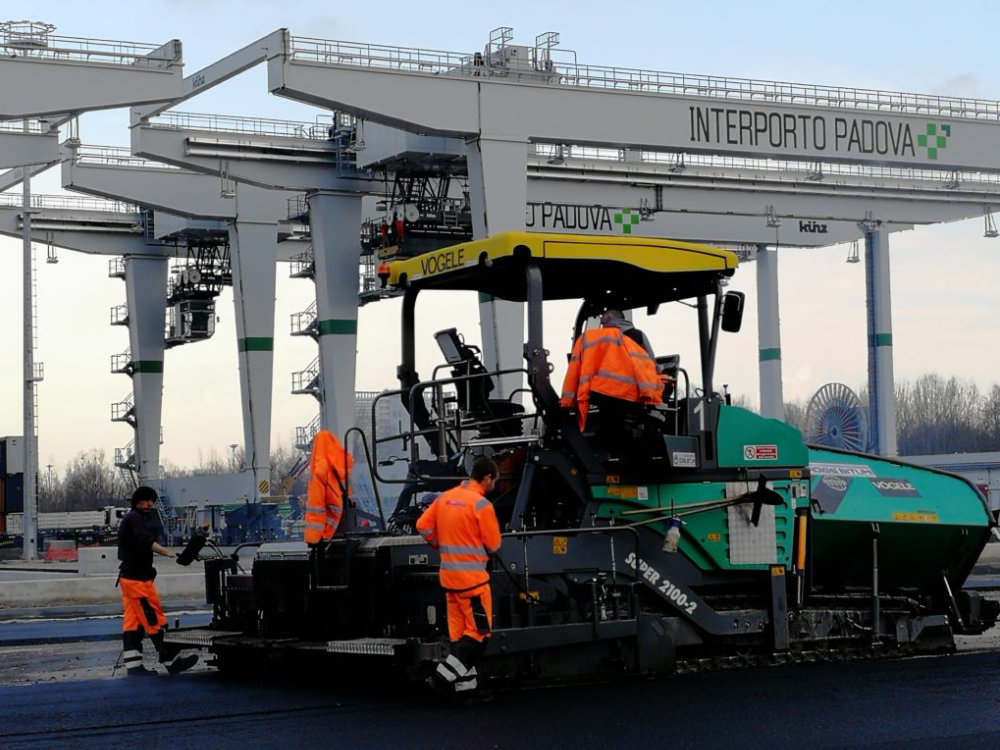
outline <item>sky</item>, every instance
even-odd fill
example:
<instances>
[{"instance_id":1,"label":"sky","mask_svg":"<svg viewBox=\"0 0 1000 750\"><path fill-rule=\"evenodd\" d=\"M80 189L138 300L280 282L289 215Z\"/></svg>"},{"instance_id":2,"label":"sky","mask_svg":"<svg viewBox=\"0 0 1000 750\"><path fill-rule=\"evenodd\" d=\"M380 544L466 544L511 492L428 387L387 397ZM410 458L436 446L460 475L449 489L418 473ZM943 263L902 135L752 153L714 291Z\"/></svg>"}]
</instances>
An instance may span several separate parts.
<instances>
[{"instance_id":1,"label":"sky","mask_svg":"<svg viewBox=\"0 0 1000 750\"><path fill-rule=\"evenodd\" d=\"M844 1L837 4L635 1L621 7L579 1L417 4L387 0L378 3L248 0L146 0L142 2L4 0L0 20L46 20L67 36L160 43L181 38L187 75L279 27L288 27L294 35L464 52L481 50L495 27L513 26L515 43L531 44L538 33L558 31L562 48L575 51L580 62L655 70L1000 99L1000 69L994 36L1000 9L992 2L917 3ZM110 422L110 405L131 392L128 377L110 373L110 357L128 347L126 329L109 325L109 308L125 301L124 282L108 277L107 257L60 252L58 264L46 264L39 246L37 358L45 363L46 380L39 385L39 463L61 469L79 452L96 448L111 454L133 437L127 425ZM981 219L891 235L894 370L898 381L933 372L973 381L983 390L999 380L996 281L1000 267L1000 239L984 239ZM785 398L804 402L825 382L841 381L856 389L866 385L864 264L846 264L846 245L817 250L779 249L779 276ZM213 453L226 456L231 443L243 444L232 293L219 297L217 334L211 340L170 350L166 355L162 463L191 466ZM309 281L288 279L286 266L278 267L272 446L291 444L295 426L308 424L318 410L312 397L290 394L291 372L305 368L317 353L313 341L288 335L290 315L308 307L315 293ZM21 435L21 244L0 237L0 319L7 325L0 353L0 435ZM261 66L180 106L179 110L312 121L322 111L268 94ZM358 390L392 388L398 351L398 303L388 302L362 308L359 323ZM723 340L715 382L758 401L755 266L739 269L731 287L749 294L743 331ZM442 300L421 312L417 322L427 333L421 370L428 373L435 360L431 332L457 324L473 342L479 338L472 298ZM636 316L658 353L680 352L688 363L696 362L694 320L687 310L674 310L650 320ZM127 111L91 113L81 118L80 134L84 144L128 146ZM564 305L548 315L551 349L569 348L571 310ZM35 193L60 193L58 168L32 181ZM0 94L16 82L0 81Z\"/></svg>"}]
</instances>

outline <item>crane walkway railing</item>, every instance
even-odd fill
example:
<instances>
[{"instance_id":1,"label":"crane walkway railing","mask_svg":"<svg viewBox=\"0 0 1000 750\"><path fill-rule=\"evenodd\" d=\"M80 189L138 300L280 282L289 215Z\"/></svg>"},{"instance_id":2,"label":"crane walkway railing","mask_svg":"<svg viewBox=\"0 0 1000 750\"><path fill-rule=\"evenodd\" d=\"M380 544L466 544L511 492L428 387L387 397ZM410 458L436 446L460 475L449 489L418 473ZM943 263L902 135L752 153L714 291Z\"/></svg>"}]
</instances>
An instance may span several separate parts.
<instances>
[{"instance_id":1,"label":"crane walkway railing","mask_svg":"<svg viewBox=\"0 0 1000 750\"><path fill-rule=\"evenodd\" d=\"M831 162L801 161L684 153L645 151L631 152L622 148L597 147L566 144L550 144L534 143L529 145L529 156L539 159L546 159L549 164L560 164L569 160L585 160L619 162L624 163L638 158L639 163L662 165L678 171L691 167L722 168L732 170L747 170L777 173L814 173L817 180L824 176L921 181L940 183L948 170L921 169ZM1000 174L983 172L962 171L962 181L1000 184Z\"/></svg>"},{"instance_id":2,"label":"crane walkway railing","mask_svg":"<svg viewBox=\"0 0 1000 750\"><path fill-rule=\"evenodd\" d=\"M133 204L94 197L51 195L32 195L30 199L30 206L34 209L48 209L128 214L139 214L139 208ZM24 202L20 193L0 193L0 207L21 207Z\"/></svg>"},{"instance_id":3,"label":"crane walkway railing","mask_svg":"<svg viewBox=\"0 0 1000 750\"><path fill-rule=\"evenodd\" d=\"M182 129L203 130L230 133L297 138L316 140L327 140L335 123L331 116L318 116L315 122L303 122L263 118L253 118L225 115L181 112L167 112L149 120L146 124L150 127L165 129Z\"/></svg>"},{"instance_id":4,"label":"crane walkway railing","mask_svg":"<svg viewBox=\"0 0 1000 750\"><path fill-rule=\"evenodd\" d=\"M828 86L734 77L679 73L583 64L573 59L567 61L555 60L549 54L559 50L545 50L529 80L536 85L541 81L537 74L544 74L547 84L628 92L692 96L765 103L966 119L1000 120L1000 101L889 91L864 88ZM482 55L291 36L288 41L290 60L317 64L385 69L409 73L461 75L485 77L508 77L516 82L518 74L533 72L492 62Z\"/></svg>"},{"instance_id":5,"label":"crane walkway railing","mask_svg":"<svg viewBox=\"0 0 1000 750\"><path fill-rule=\"evenodd\" d=\"M49 125L36 119L29 119L28 121L20 120L0 121L0 132L18 134L43 134L49 132Z\"/></svg>"},{"instance_id":6,"label":"crane walkway railing","mask_svg":"<svg viewBox=\"0 0 1000 750\"><path fill-rule=\"evenodd\" d=\"M181 44L175 40L162 44L154 44L101 39L81 38L55 35L51 33L55 28L52 24L22 21L0 22L0 56L118 65L134 67L168 68L181 63Z\"/></svg>"},{"instance_id":7,"label":"crane walkway railing","mask_svg":"<svg viewBox=\"0 0 1000 750\"><path fill-rule=\"evenodd\" d=\"M104 146L85 145L81 144L73 148L74 154L74 160L75 164L117 167L172 170L180 170L180 167L147 159L133 155L128 147Z\"/></svg>"},{"instance_id":8,"label":"crane walkway railing","mask_svg":"<svg viewBox=\"0 0 1000 750\"><path fill-rule=\"evenodd\" d=\"M311 451L313 439L319 430L321 425L320 414L312 419L308 425L296 427L295 447L300 450L307 451Z\"/></svg>"}]
</instances>

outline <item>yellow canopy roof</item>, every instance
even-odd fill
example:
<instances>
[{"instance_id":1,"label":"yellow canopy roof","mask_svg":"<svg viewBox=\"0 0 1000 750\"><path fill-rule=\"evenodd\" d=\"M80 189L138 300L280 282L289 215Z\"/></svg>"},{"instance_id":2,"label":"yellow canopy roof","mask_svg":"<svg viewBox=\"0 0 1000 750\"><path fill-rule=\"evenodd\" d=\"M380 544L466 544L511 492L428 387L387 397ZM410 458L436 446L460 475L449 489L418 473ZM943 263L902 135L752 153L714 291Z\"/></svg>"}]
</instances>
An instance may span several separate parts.
<instances>
[{"instance_id":1,"label":"yellow canopy roof","mask_svg":"<svg viewBox=\"0 0 1000 750\"><path fill-rule=\"evenodd\" d=\"M485 239L463 243L388 264L388 285L400 288L470 290L509 300L524 301L526 288L523 266L525 260L532 259L542 271L544 299L612 299L624 307L635 307L714 292L717 279L733 274L738 264L737 256L730 251L706 245L654 238L627 236L599 236L518 232L507 232Z\"/></svg>"}]
</instances>

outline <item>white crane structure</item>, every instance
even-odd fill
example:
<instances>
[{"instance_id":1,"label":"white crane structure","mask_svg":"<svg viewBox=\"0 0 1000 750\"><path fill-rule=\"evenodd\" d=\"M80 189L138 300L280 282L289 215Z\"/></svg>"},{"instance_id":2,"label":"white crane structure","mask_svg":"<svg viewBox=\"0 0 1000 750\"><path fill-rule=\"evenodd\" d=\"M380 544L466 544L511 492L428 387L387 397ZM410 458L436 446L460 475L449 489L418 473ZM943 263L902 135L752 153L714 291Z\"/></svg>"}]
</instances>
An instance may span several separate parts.
<instances>
[{"instance_id":1,"label":"white crane structure","mask_svg":"<svg viewBox=\"0 0 1000 750\"><path fill-rule=\"evenodd\" d=\"M321 352L308 388L320 401L322 426L341 434L354 424L355 378L357 342L359 231L362 216L361 199L378 191L382 186L356 170L353 153L346 151L331 136L337 130L333 120L308 123L181 113L167 113L132 125L132 152L196 172L257 189L306 191L309 216L316 284L316 334Z\"/></svg>"},{"instance_id":2,"label":"white crane structure","mask_svg":"<svg viewBox=\"0 0 1000 750\"><path fill-rule=\"evenodd\" d=\"M0 80L18 83L4 87L0 102L0 120L22 120L23 137L18 138L3 126L0 141L0 164L6 166L50 164L58 157L53 151L59 125L84 112L159 101L176 96L182 80L182 47L177 39L158 45L56 36L52 24L25 21L0 23ZM37 559L37 484L38 462L35 404L37 375L34 360L35 338L30 210L30 171L22 171L23 186L24 304L24 558ZM23 162L8 156L13 147L26 151Z\"/></svg>"},{"instance_id":3,"label":"white crane structure","mask_svg":"<svg viewBox=\"0 0 1000 750\"><path fill-rule=\"evenodd\" d=\"M58 195L33 195L31 201L33 241L46 243L49 260L57 260L56 248L109 257L109 274L126 282L126 304L112 309L113 322L128 326L129 346L125 351L112 356L112 372L127 374L131 378L132 394L112 407L112 420L128 422L135 432L127 447L116 449L115 465L132 473L142 484L159 477L159 454L165 346L199 340L199 336L176 329L183 321L164 327L168 260L188 258L192 244L229 242L225 225L220 222L194 222L126 203L91 197ZM0 234L20 237L24 221L23 208L15 195L0 195Z\"/></svg>"},{"instance_id":4,"label":"white crane structure","mask_svg":"<svg viewBox=\"0 0 1000 750\"><path fill-rule=\"evenodd\" d=\"M776 249L783 246L814 247L865 240L871 422L879 454L896 454L888 235L922 225L991 215L1000 203L1000 103L988 101L584 65L557 50L558 34L543 33L532 46L514 45L510 28L496 29L483 52L467 54L297 37L282 28L182 79L179 42L145 47L54 37L50 28L29 24L16 33L0 24L0 74L26 83L0 103L0 167L44 168L58 160L58 126L82 111L131 105L131 149L90 148L71 138L63 148L63 185L68 189L130 204L116 216L104 211L105 252L124 255L133 399L124 411L136 430L136 466L141 479L157 470L163 375L164 290L169 252L156 242L165 227L196 221L229 239L235 296L245 447L256 499L268 494L276 261L301 251L301 243L286 243L289 218L308 220L317 298L305 327L319 342L319 357L304 373L320 403L319 424L341 434L353 424L357 336L359 231L365 197L384 196L382 178L404 175L411 164L467 181L469 233L476 238L508 230L637 234L753 247L756 266L761 412L778 418L783 412ZM325 110L313 123L173 112L168 110L262 62L268 65L268 91ZM490 369L518 370L523 339L521 306L487 298L479 301L484 357ZM0 233L31 235L31 212L56 209L25 198L26 211L11 219L0 206ZM92 253L94 245L72 235L72 217L61 217L50 238L52 244ZM517 374L501 377L501 390L509 395L520 386ZM21 180L22 168L0 175L0 190ZM124 225L153 211L156 237L142 222ZM27 352L25 381L33 388L34 371Z\"/></svg>"},{"instance_id":5,"label":"white crane structure","mask_svg":"<svg viewBox=\"0 0 1000 750\"><path fill-rule=\"evenodd\" d=\"M670 73L580 64L573 55L563 62L555 54L558 35L541 34L533 47L513 45L511 28L496 29L483 53L467 54L295 37L284 31L280 53L269 56L269 87L272 93L416 133L461 139L465 145L470 179L474 233L478 237L499 231L524 228L529 144L613 147L628 151L794 160L815 164L813 182L824 183L831 164L935 171L939 182L961 193L965 170L986 174L1000 170L1000 150L990 147L1000 133L1000 102ZM869 319L869 392L878 452L891 456L896 453L887 219L878 200L859 201L868 207L842 216L861 224L865 239ZM487 300L482 311L488 366L515 366L521 340L521 314L517 308L502 309ZM780 348L766 347L769 366L761 368L763 401L773 406L780 398ZM991 190L988 200L968 205L964 216L942 209L935 220L946 221L993 212L997 193ZM749 182L741 205L772 206L764 212L775 217L797 213L767 204ZM783 191L790 206L807 190L791 183ZM772 263L764 268L765 292L774 292ZM873 178L860 169L854 188ZM731 196L716 193L717 204L728 203ZM777 317L762 324L777 331ZM778 306L760 311L773 316Z\"/></svg>"},{"instance_id":6,"label":"white crane structure","mask_svg":"<svg viewBox=\"0 0 1000 750\"><path fill-rule=\"evenodd\" d=\"M855 108L926 108L933 100L941 109L956 103L947 99L725 79L704 80L644 72L575 67L591 76L567 81L549 47L514 47L502 32L481 56L297 39L280 29L195 75L201 91L265 59L269 61L269 84L273 92L366 118L356 158L359 169L390 165L404 154L456 166L472 177L472 204L480 193L485 212L473 210L474 232L487 232L486 214L518 216L513 226L564 231L601 229L578 219L600 209L628 209L646 235L756 245L762 414L780 417L783 411L776 253L768 245L819 246L865 238L867 254L871 393L881 452L894 453L894 414L891 391L891 321L889 317L887 251L878 249L881 236L918 225L989 215L1000 191L996 176L986 171L966 172L957 191L950 175L908 153L922 147L929 162L939 161L948 144L930 158L932 147L897 143L898 154L867 159L842 120L810 114L814 137L829 125L833 147L818 139L813 150L837 152L821 159L807 159L808 144L766 143L784 158L759 158L763 130L740 149L716 142L690 144L704 135L705 118L734 116L702 102L703 98L743 96L782 104L785 99L812 112L831 91ZM277 127L268 121L168 112L164 106L133 109L134 152L239 182L310 191L310 224L345 227L332 206L343 202L343 195L330 197L326 210L315 210L324 193L315 165L330 148L316 143L324 135L314 122ZM322 405L353 394L353 341L320 338L321 357L303 376L317 372ZM601 107L621 107L615 123L643 121L632 109L652 106L628 93L658 94L670 103L663 117L685 106L696 132L672 139L648 127L618 128L595 116ZM513 193L504 182L511 161L500 155L491 180L479 176L486 153L509 148L510 138L490 138L490 128L510 134L520 128L517 162L525 166L524 211L501 206ZM339 321L357 319L349 293L354 283L353 260L317 282L317 298L340 299L348 316L317 310L318 321L330 321L324 331L351 335L356 328L338 329ZM498 324L493 300L483 302L483 334L488 354L506 336L512 353L520 350L518 312ZM872 149L886 152L890 122L861 119L856 138L874 137ZM573 117L558 116L559 104L536 105L540 89L562 88ZM487 201L486 184L496 179L498 199ZM990 112L989 103L972 102L974 112ZM511 108L499 105L500 99L522 96ZM773 124L770 112L766 122L754 115L754 128ZM504 120L512 110L523 114L516 124ZM580 133L581 123L596 122L594 132ZM675 102L677 89L697 95ZM912 130L895 122L898 138ZM323 424L344 427L327 418L324 406ZM337 69L335 85L327 72L331 66ZM508 112L495 122L487 113ZM296 144L306 134L314 143Z\"/></svg>"},{"instance_id":7,"label":"white crane structure","mask_svg":"<svg viewBox=\"0 0 1000 750\"><path fill-rule=\"evenodd\" d=\"M63 187L107 199L131 202L175 216L223 221L228 234L234 291L237 342L247 471L253 475L254 498L269 494L271 402L273 370L274 312L276 263L292 252L281 248L286 254L279 257L279 241L284 233L278 229L287 212L287 202L294 194L286 191L268 190L242 183L222 192L217 178L132 156L127 149L74 145L63 162ZM159 328L149 327L150 345L163 347L162 322L166 264L157 300L161 317ZM158 438L160 417L150 414L145 432Z\"/></svg>"}]
</instances>

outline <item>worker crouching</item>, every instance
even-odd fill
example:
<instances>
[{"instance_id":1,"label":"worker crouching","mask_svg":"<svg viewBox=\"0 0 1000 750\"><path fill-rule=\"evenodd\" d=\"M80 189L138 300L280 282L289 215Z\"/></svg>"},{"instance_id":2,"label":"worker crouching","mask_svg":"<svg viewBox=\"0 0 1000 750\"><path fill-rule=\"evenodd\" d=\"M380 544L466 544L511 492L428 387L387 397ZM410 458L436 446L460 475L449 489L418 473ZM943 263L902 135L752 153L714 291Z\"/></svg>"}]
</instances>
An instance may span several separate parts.
<instances>
[{"instance_id":1,"label":"worker crouching","mask_svg":"<svg viewBox=\"0 0 1000 750\"><path fill-rule=\"evenodd\" d=\"M118 545L118 558L121 562L118 582L123 599L123 662L128 676L147 676L157 674L143 666L142 643L144 635L148 635L159 656L159 660L170 674L176 674L193 666L198 660L197 655L181 655L178 648L164 644L164 629L167 623L155 583L156 571L152 562L154 553L168 557L176 557L176 553L156 543L146 524L146 518L151 511L157 498L156 491L149 486L140 486L134 492L131 499L132 510L124 516L119 528Z\"/></svg>"},{"instance_id":2,"label":"worker crouching","mask_svg":"<svg viewBox=\"0 0 1000 750\"><path fill-rule=\"evenodd\" d=\"M474 462L470 479L441 494L421 516L417 523L417 530L426 542L440 551L440 583L446 594L447 615L451 652L447 658L438 664L431 683L438 688L458 693L478 688L476 663L485 649L486 639L491 635L492 617L492 600L488 567L489 556L498 551L501 541L499 526L493 506L487 497L494 487L498 476L497 464L487 457L481 457Z\"/></svg>"}]
</instances>

